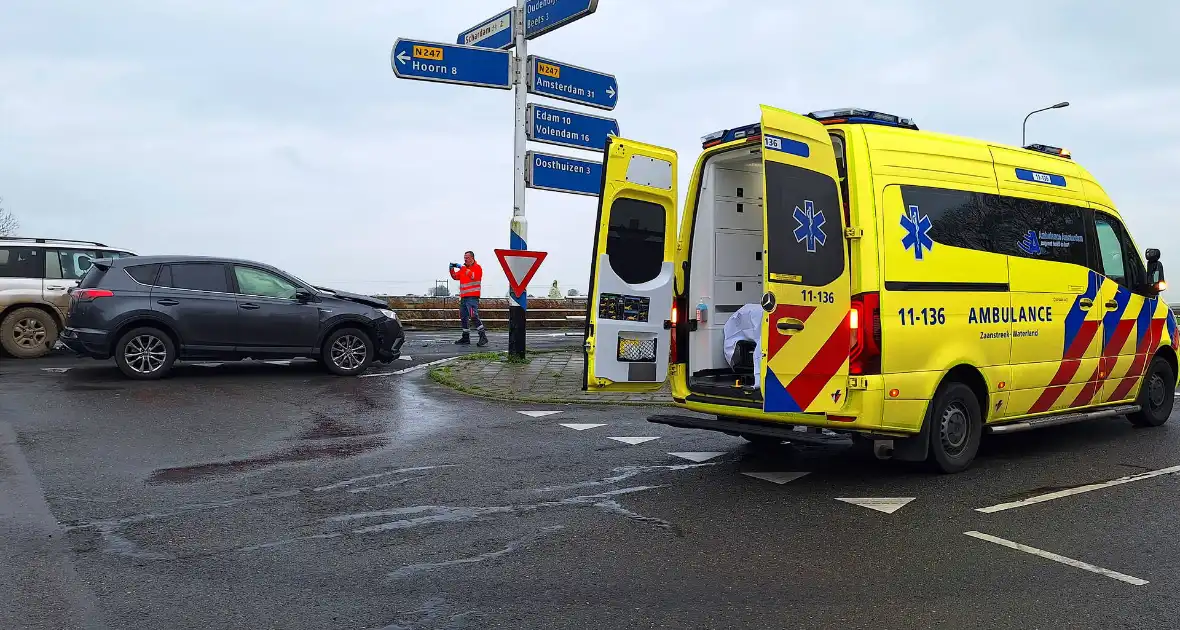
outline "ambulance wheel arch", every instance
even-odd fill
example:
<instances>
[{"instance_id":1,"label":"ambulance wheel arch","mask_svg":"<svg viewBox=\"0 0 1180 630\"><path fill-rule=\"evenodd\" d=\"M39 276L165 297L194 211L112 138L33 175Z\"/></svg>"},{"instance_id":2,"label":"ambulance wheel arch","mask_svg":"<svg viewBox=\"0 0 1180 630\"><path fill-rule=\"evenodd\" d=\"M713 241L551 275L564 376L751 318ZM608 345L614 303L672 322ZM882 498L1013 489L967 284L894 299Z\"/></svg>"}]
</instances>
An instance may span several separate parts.
<instances>
[{"instance_id":1,"label":"ambulance wheel arch","mask_svg":"<svg viewBox=\"0 0 1180 630\"><path fill-rule=\"evenodd\" d=\"M659 388L668 378L671 332L668 326L676 281L675 268L677 206L676 151L610 136L604 153L603 181L591 265L591 282L587 316L583 390L651 391Z\"/></svg>"}]
</instances>

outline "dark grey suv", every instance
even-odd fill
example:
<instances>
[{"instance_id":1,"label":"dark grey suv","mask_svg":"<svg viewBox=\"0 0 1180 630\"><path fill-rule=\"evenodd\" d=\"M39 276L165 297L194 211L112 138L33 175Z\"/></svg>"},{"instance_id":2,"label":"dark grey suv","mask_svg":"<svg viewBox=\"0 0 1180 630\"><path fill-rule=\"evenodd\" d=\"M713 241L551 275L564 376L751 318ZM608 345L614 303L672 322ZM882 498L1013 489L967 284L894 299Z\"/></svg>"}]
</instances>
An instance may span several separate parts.
<instances>
[{"instance_id":1,"label":"dark grey suv","mask_svg":"<svg viewBox=\"0 0 1180 630\"><path fill-rule=\"evenodd\" d=\"M336 375L359 375L375 360L390 362L398 357L405 337L396 314L379 299L312 286L273 267L252 261L185 256L149 256L121 259L98 259L72 292L66 327L59 336L62 343L76 352L99 359L114 358L126 376L137 379L154 379L167 375L176 359L219 360L313 357Z\"/></svg>"}]
</instances>

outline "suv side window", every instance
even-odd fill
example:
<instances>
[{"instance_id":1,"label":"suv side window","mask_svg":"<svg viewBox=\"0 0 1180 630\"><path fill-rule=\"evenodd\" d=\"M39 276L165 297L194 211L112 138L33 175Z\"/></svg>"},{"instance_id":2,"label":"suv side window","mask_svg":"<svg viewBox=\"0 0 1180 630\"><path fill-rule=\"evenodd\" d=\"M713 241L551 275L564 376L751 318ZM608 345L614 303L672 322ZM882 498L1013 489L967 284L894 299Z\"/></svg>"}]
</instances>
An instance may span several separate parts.
<instances>
[{"instance_id":1,"label":"suv side window","mask_svg":"<svg viewBox=\"0 0 1180 630\"><path fill-rule=\"evenodd\" d=\"M205 263L174 263L167 267L170 271L170 285L163 285L166 276L162 273L157 285L181 289L212 292L229 293L229 288L226 273L225 265L218 263Z\"/></svg>"},{"instance_id":2,"label":"suv side window","mask_svg":"<svg viewBox=\"0 0 1180 630\"><path fill-rule=\"evenodd\" d=\"M85 276L86 272L90 269L92 260L99 256L95 251L83 250L64 249L62 250L46 250L45 263L45 278L53 279L79 280Z\"/></svg>"},{"instance_id":3,"label":"suv side window","mask_svg":"<svg viewBox=\"0 0 1180 630\"><path fill-rule=\"evenodd\" d=\"M143 285L151 286L155 282L160 266L159 264L148 264L146 265L136 265L126 267L126 273L130 276L137 282Z\"/></svg>"},{"instance_id":4,"label":"suv side window","mask_svg":"<svg viewBox=\"0 0 1180 630\"><path fill-rule=\"evenodd\" d=\"M44 249L31 247L17 247L0 247L0 278L18 278L43 279L45 270Z\"/></svg>"},{"instance_id":5,"label":"suv side window","mask_svg":"<svg viewBox=\"0 0 1180 630\"><path fill-rule=\"evenodd\" d=\"M1141 286L1145 278L1146 274L1136 254L1130 247L1121 224L1111 216L1096 212L1094 217L1097 236L1099 260L1097 270L1126 289L1135 290Z\"/></svg>"},{"instance_id":6,"label":"suv side window","mask_svg":"<svg viewBox=\"0 0 1180 630\"><path fill-rule=\"evenodd\" d=\"M294 299L297 287L286 280L270 272L254 268L239 266L234 266L234 273L238 286L238 293L244 295L288 299Z\"/></svg>"}]
</instances>

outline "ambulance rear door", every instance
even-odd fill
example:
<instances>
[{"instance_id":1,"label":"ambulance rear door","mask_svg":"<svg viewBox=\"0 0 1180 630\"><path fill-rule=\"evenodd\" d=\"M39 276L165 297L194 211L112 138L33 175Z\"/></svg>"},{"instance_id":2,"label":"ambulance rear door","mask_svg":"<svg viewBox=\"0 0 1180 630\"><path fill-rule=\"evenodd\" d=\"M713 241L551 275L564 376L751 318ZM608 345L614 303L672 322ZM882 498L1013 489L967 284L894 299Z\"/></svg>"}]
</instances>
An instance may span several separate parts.
<instances>
[{"instance_id":1,"label":"ambulance rear door","mask_svg":"<svg viewBox=\"0 0 1180 630\"><path fill-rule=\"evenodd\" d=\"M606 391L653 391L659 389L668 376L674 277L675 233L677 201L675 151L622 138L610 137L605 151L603 177L591 266L591 279L586 326L584 389Z\"/></svg>"},{"instance_id":2,"label":"ambulance rear door","mask_svg":"<svg viewBox=\"0 0 1180 630\"><path fill-rule=\"evenodd\" d=\"M852 324L850 310L850 273L844 233L844 216L834 151L828 131L817 120L763 105L761 121L763 141L765 285L763 307L761 384L766 412L837 412L846 401Z\"/></svg>"}]
</instances>

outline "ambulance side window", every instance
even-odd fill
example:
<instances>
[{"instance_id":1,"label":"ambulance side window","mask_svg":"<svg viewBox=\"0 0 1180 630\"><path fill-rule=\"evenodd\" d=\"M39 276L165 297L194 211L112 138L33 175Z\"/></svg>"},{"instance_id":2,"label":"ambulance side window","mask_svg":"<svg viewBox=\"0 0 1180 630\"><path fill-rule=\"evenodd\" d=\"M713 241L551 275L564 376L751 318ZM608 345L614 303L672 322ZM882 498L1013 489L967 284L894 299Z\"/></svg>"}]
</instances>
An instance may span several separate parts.
<instances>
[{"instance_id":1,"label":"ambulance side window","mask_svg":"<svg viewBox=\"0 0 1180 630\"><path fill-rule=\"evenodd\" d=\"M663 207L655 203L620 197L612 204L607 235L606 252L612 269L618 277L628 284L641 284L655 279L661 271L664 255L666 214Z\"/></svg>"},{"instance_id":2,"label":"ambulance side window","mask_svg":"<svg viewBox=\"0 0 1180 630\"><path fill-rule=\"evenodd\" d=\"M1065 204L1005 196L985 195L988 204L1002 206L1004 211L994 213L996 220L990 227L993 251L1007 255L1046 261L1068 263L1088 267L1088 257L1085 214L1082 208Z\"/></svg>"},{"instance_id":3,"label":"ambulance side window","mask_svg":"<svg viewBox=\"0 0 1180 630\"><path fill-rule=\"evenodd\" d=\"M1125 264L1126 258L1121 236L1121 228L1112 218L1102 214L1095 214L1095 226L1097 235L1100 271L1107 277L1124 287L1130 288Z\"/></svg>"}]
</instances>

